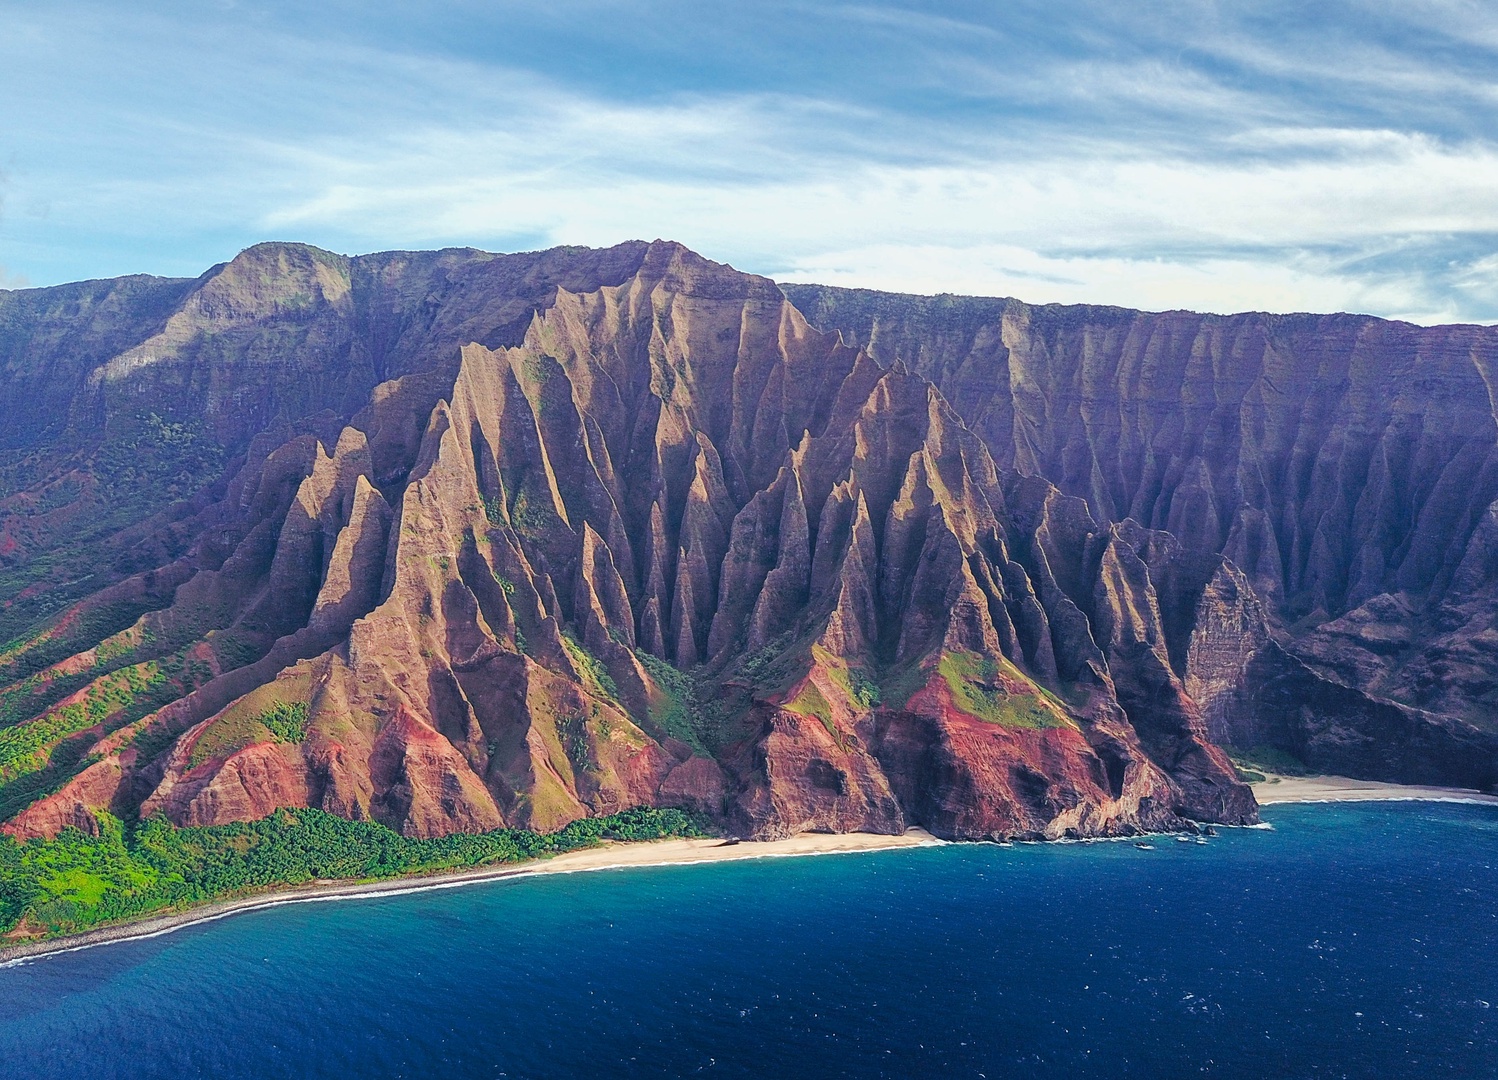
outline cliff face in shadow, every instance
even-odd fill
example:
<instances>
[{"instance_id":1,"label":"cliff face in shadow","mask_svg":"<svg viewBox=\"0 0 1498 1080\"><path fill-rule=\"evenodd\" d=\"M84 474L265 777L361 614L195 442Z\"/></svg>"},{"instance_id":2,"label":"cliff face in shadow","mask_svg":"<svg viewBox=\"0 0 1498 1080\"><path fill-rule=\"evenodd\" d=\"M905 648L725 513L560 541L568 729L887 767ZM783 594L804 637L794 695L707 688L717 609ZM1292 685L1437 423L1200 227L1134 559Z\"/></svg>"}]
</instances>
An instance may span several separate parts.
<instances>
[{"instance_id":1,"label":"cliff face in shadow","mask_svg":"<svg viewBox=\"0 0 1498 1080\"><path fill-rule=\"evenodd\" d=\"M343 257L296 245L261 245L192 282L133 278L0 295L0 621L11 640L0 655L0 816L17 836L93 827L96 810L199 824L258 818L281 806L311 806L422 836L516 825L539 829L644 803L691 807L745 836L923 826L950 837L1123 835L1198 821L1252 822L1257 808L1216 742L1275 745L1360 775L1491 785L1495 749L1483 721L1489 593L1491 409L1473 398L1491 336L1473 327L1423 331L1374 320L1150 315L787 288L661 243L500 256L470 250Z\"/></svg>"},{"instance_id":2,"label":"cliff face in shadow","mask_svg":"<svg viewBox=\"0 0 1498 1080\"><path fill-rule=\"evenodd\" d=\"M1317 768L1377 779L1441 781L1488 788L1498 779L1498 650L1493 559L1498 491L1497 427L1491 389L1498 371L1498 329L1472 326L1419 327L1360 316L1149 314L1110 308L1031 306L1008 300L915 297L789 285L785 290L813 322L888 363L897 357L938 386L1003 467L1045 477L1104 520L1136 522L1172 535L1185 553L1164 626L1172 662L1219 742L1286 749Z\"/></svg>"}]
</instances>

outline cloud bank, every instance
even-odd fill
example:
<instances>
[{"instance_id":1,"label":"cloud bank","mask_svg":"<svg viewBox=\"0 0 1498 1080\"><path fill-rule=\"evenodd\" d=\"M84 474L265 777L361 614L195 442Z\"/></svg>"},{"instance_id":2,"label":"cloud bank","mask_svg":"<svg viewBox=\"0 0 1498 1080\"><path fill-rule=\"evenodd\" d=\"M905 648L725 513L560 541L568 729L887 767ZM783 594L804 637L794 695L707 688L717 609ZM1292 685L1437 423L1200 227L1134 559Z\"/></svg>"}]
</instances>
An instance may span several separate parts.
<instances>
[{"instance_id":1,"label":"cloud bank","mask_svg":"<svg viewBox=\"0 0 1498 1080\"><path fill-rule=\"evenodd\" d=\"M136 271L191 275L261 238L303 239L343 251L463 244L500 250L669 236L735 265L786 280L1197 310L1354 310L1421 321L1498 321L1498 19L1479 3L1332 1L1307 12L1292 3L730 4L600 0L549 4L452 4L411 12L397 5L166 7L147 17L91 2L9 11L0 57L15 120L0 131L0 165L11 175L0 230L0 261L39 283Z\"/></svg>"}]
</instances>

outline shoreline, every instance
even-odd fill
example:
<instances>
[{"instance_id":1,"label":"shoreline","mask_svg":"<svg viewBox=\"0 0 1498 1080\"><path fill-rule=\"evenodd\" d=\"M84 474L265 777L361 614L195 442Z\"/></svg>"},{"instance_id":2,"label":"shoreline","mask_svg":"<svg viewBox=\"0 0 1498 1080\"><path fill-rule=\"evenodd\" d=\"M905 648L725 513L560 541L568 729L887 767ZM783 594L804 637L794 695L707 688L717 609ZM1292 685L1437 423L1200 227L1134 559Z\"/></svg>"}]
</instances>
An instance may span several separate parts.
<instances>
[{"instance_id":1,"label":"shoreline","mask_svg":"<svg viewBox=\"0 0 1498 1080\"><path fill-rule=\"evenodd\" d=\"M775 841L727 841L715 837L626 842L610 841L594 847L525 862L364 881L320 881L301 886L281 887L60 937L0 942L0 968L55 955L111 944L162 936L184 928L258 910L294 904L379 898L533 876L643 867L691 865L762 858L858 853L932 846L946 843L920 828L911 828L901 835L806 833ZM1260 806L1368 801L1431 801L1498 806L1498 796L1471 789L1367 781L1332 775L1297 777L1269 774L1266 780L1250 785Z\"/></svg>"},{"instance_id":2,"label":"shoreline","mask_svg":"<svg viewBox=\"0 0 1498 1080\"><path fill-rule=\"evenodd\" d=\"M1498 796L1471 789L1418 785L1410 785L1361 780L1331 775L1296 777L1269 774L1266 780L1250 785L1260 806L1294 803L1323 803L1365 801L1434 801L1491 805L1498 805Z\"/></svg>"},{"instance_id":3,"label":"shoreline","mask_svg":"<svg viewBox=\"0 0 1498 1080\"><path fill-rule=\"evenodd\" d=\"M762 858L858 853L940 845L944 842L922 829L913 828L900 835L861 833L833 834L807 833L776 841L728 841L718 838L680 838L651 841L607 842L602 845L526 862L358 882L322 881L303 886L278 888L74 934L37 940L18 939L0 945L0 967L115 943L159 937L180 929L245 913L292 904L369 899L478 884L504 879L640 867L690 865Z\"/></svg>"}]
</instances>

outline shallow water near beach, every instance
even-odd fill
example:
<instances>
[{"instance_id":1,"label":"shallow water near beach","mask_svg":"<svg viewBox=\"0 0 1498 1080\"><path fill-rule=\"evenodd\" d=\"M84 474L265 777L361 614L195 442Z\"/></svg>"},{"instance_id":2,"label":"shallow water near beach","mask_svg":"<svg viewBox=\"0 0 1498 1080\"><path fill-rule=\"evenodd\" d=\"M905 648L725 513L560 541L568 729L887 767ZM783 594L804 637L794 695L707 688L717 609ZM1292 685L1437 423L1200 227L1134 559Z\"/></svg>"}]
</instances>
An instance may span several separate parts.
<instances>
[{"instance_id":1,"label":"shallow water near beach","mask_svg":"<svg viewBox=\"0 0 1498 1080\"><path fill-rule=\"evenodd\" d=\"M1489 1077L1498 1074L1498 808L1429 803L1274 806L1263 814L1274 830L1227 830L1205 845L1155 837L1151 851L1130 844L974 845L543 876L375 899L285 906L127 942L0 968L0 1074L21 1077L612 1077L656 1076L905 1077Z\"/></svg>"}]
</instances>

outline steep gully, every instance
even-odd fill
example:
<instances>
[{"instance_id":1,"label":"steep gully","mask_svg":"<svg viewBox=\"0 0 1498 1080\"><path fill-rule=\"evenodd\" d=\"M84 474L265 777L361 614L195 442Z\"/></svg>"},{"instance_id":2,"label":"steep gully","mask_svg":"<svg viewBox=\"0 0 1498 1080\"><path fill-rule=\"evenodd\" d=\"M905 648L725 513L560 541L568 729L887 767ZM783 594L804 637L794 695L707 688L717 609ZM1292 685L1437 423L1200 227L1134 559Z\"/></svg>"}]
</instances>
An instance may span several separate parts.
<instances>
[{"instance_id":1,"label":"steep gully","mask_svg":"<svg viewBox=\"0 0 1498 1080\"><path fill-rule=\"evenodd\" d=\"M1494 334L1479 328L1420 329L1350 317L1210 317L889 296L773 284L659 242L501 257L464 251L343 258L296 245L261 245L193 283L125 280L11 294L4 374L48 406L12 429L23 457L2 527L18 564L67 542L102 487L78 433L122 427L144 401L184 401L171 419L227 454L220 479L98 542L108 583L15 641L0 658L1 739L33 752L0 757L0 801L17 791L5 829L22 836L93 826L96 809L213 824L306 804L422 836L516 824L540 829L642 803L690 806L749 836L923 826L949 837L1104 835L1256 818L1253 799L1213 741L1282 746L1315 764L1373 778L1492 786L1498 741L1489 731L1495 486L1492 407L1472 394L1492 361ZM66 480L77 497L45 499Z\"/></svg>"}]
</instances>

